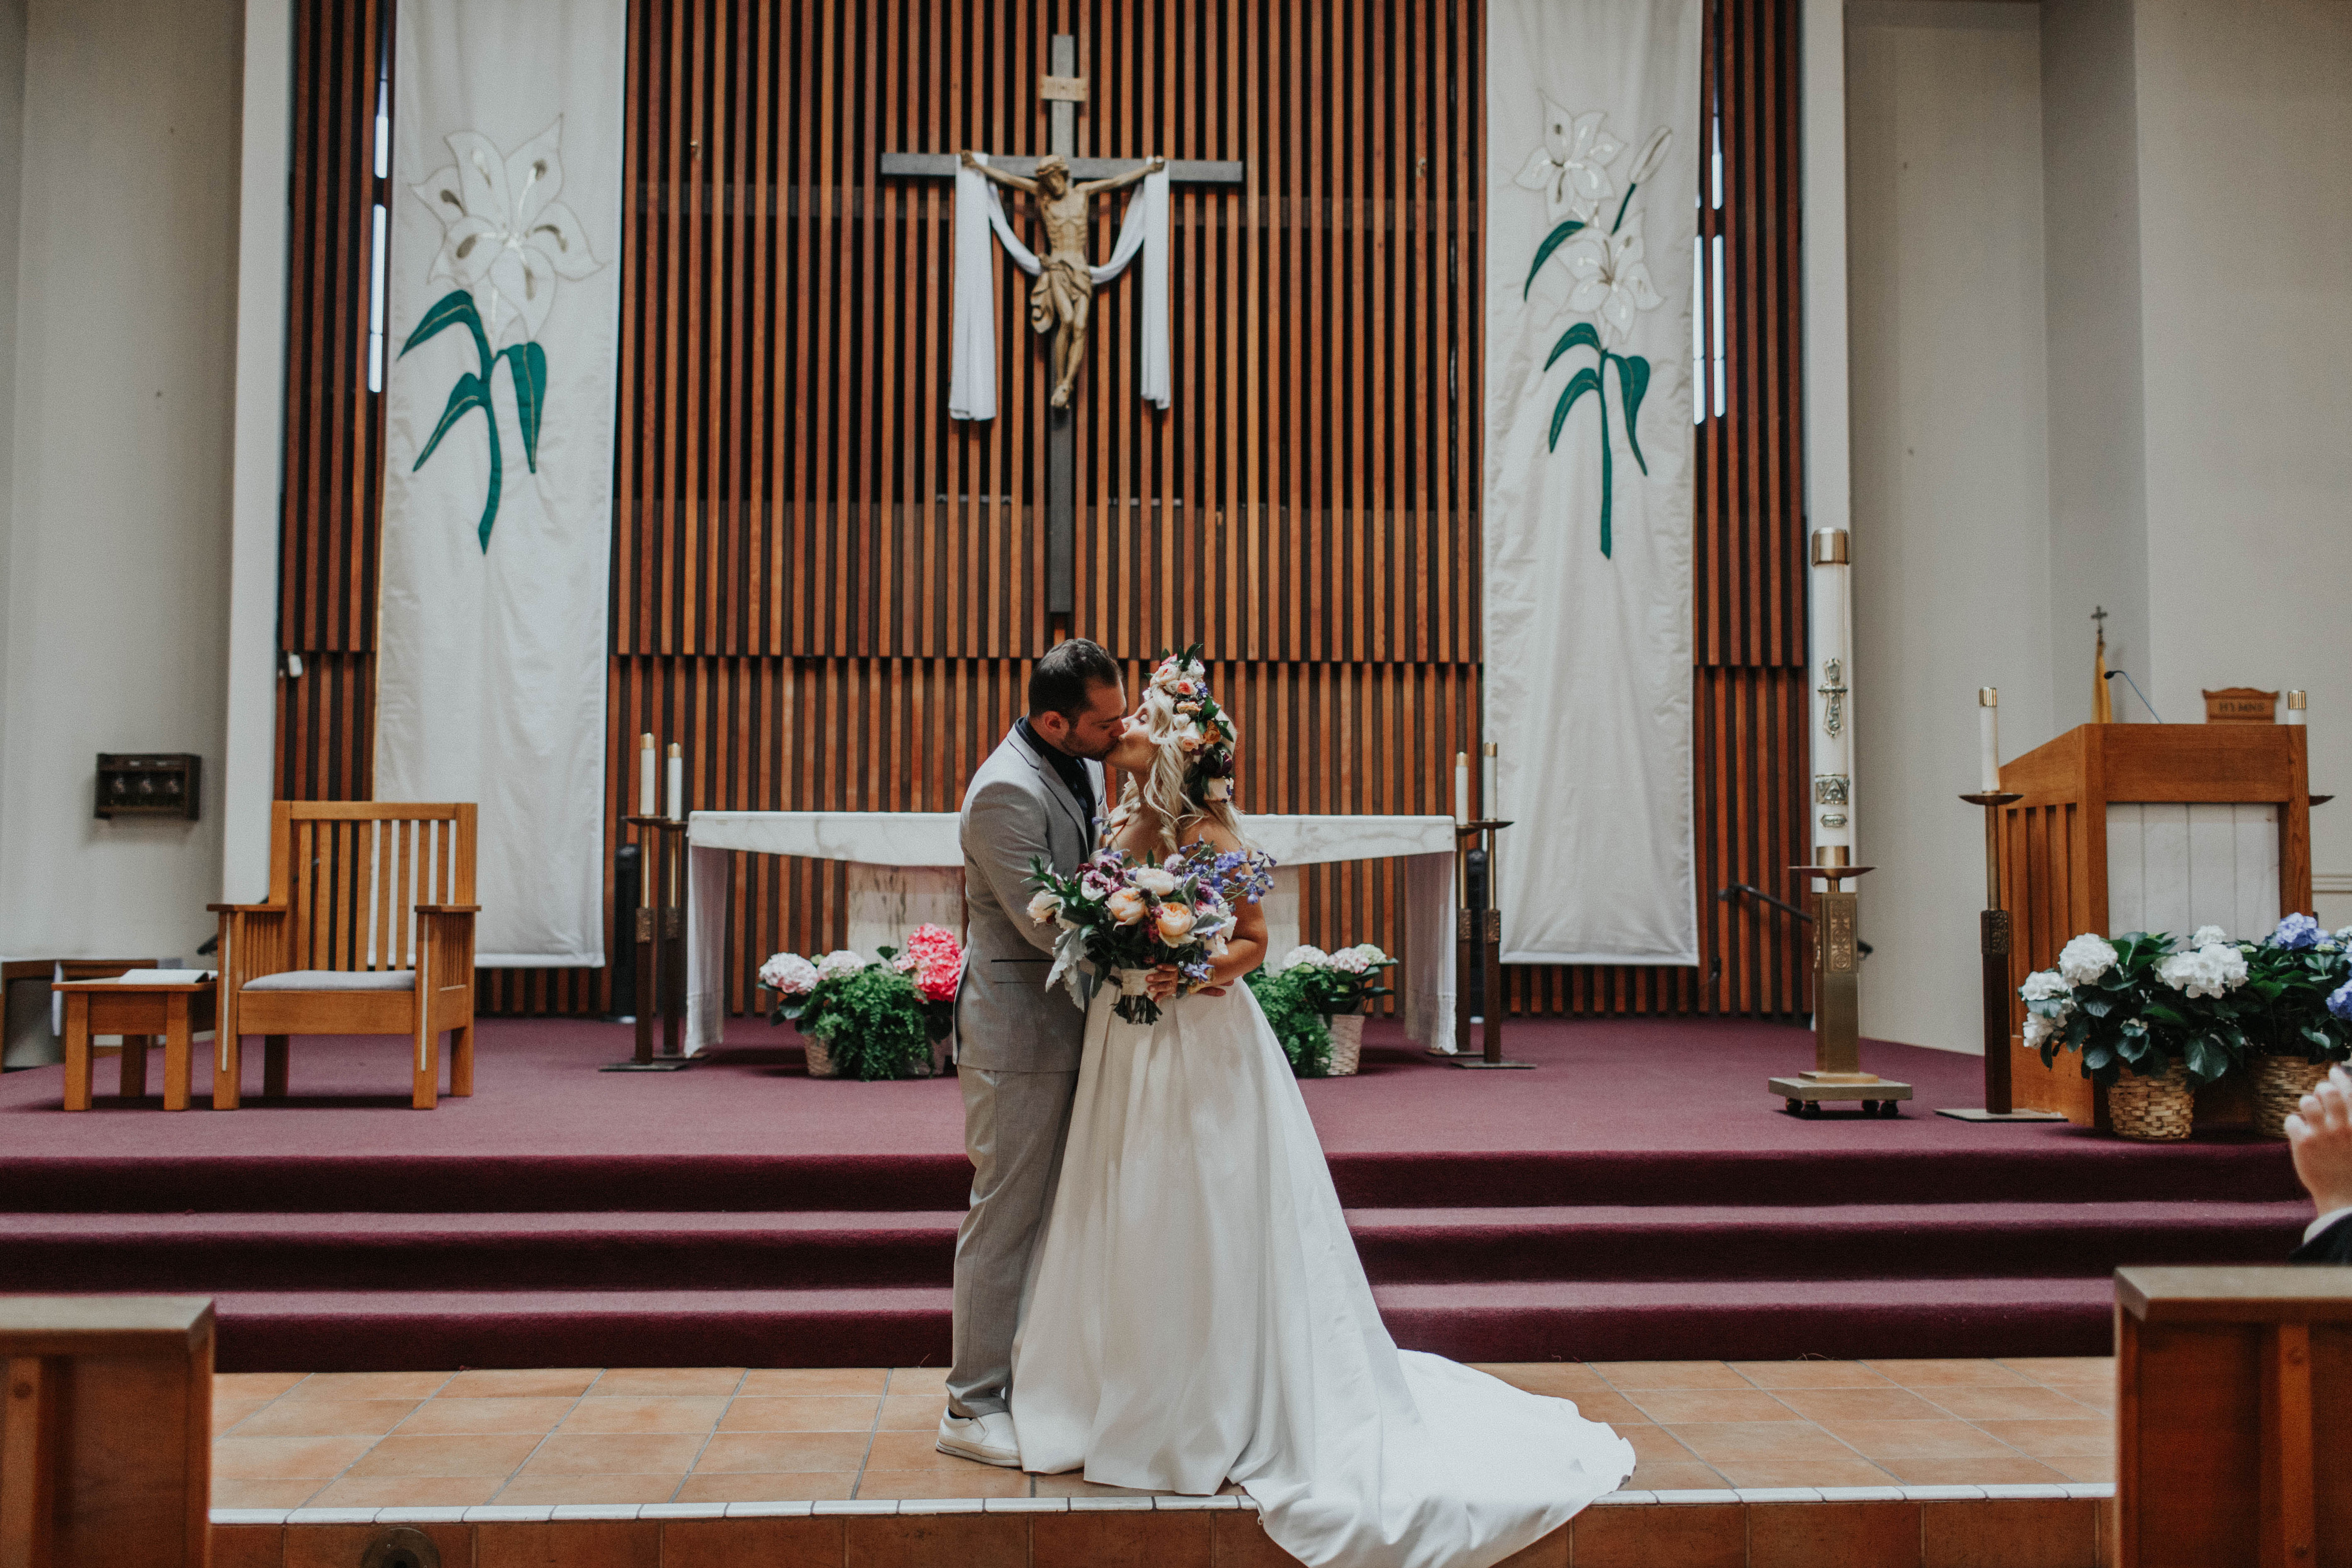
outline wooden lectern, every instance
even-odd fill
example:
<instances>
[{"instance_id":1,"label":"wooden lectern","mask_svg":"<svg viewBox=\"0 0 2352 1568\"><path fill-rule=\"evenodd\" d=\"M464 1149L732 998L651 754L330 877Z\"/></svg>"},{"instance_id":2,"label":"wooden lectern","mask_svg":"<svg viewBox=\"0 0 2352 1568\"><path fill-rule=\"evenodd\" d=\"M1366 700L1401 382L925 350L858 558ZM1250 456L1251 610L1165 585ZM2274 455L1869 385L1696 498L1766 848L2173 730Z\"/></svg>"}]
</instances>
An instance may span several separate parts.
<instances>
[{"instance_id":1,"label":"wooden lectern","mask_svg":"<svg viewBox=\"0 0 2352 1568\"><path fill-rule=\"evenodd\" d=\"M2011 1045L2014 1104L2061 1112L2080 1125L2099 1120L2095 1087L2068 1053L2049 1068L2021 1042L2024 1006L2014 992L2030 972L2053 967L2064 942L2079 933L2164 929L2183 936L2200 923L2219 923L2234 938L2259 939L2283 914L2313 909L2305 729L2300 726L2228 723L2195 725L2095 723L2080 726L2001 766L2000 787L2022 797L2001 808L2000 871L2011 910Z\"/></svg>"}]
</instances>

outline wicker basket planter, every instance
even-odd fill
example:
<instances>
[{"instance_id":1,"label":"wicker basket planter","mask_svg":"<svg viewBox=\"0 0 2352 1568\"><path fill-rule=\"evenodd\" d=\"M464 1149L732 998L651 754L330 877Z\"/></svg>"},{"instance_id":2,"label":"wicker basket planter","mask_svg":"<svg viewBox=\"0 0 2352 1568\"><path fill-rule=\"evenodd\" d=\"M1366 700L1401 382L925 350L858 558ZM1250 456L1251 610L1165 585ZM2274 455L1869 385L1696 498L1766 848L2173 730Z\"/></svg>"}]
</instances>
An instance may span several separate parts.
<instances>
[{"instance_id":1,"label":"wicker basket planter","mask_svg":"<svg viewBox=\"0 0 2352 1568\"><path fill-rule=\"evenodd\" d=\"M2112 1130L2120 1137L2137 1141L2183 1141L2190 1137L2193 1122L2193 1096L2185 1062L2174 1061L2160 1077L2126 1072L2105 1090Z\"/></svg>"},{"instance_id":2,"label":"wicker basket planter","mask_svg":"<svg viewBox=\"0 0 2352 1568\"><path fill-rule=\"evenodd\" d=\"M1360 1065L1364 1018L1361 1014L1330 1016L1328 1019L1331 1039L1328 1076L1356 1076Z\"/></svg>"},{"instance_id":3,"label":"wicker basket planter","mask_svg":"<svg viewBox=\"0 0 2352 1568\"><path fill-rule=\"evenodd\" d=\"M812 1078L836 1078L840 1075L827 1043L814 1037L803 1037L807 1070Z\"/></svg>"},{"instance_id":4,"label":"wicker basket planter","mask_svg":"<svg viewBox=\"0 0 2352 1568\"><path fill-rule=\"evenodd\" d=\"M2254 1129L2262 1136L2276 1140L2285 1139L2284 1120L2295 1111L2300 1100L2327 1076L2328 1064L2309 1062L2301 1057L2264 1054L2255 1057L2253 1068Z\"/></svg>"}]
</instances>

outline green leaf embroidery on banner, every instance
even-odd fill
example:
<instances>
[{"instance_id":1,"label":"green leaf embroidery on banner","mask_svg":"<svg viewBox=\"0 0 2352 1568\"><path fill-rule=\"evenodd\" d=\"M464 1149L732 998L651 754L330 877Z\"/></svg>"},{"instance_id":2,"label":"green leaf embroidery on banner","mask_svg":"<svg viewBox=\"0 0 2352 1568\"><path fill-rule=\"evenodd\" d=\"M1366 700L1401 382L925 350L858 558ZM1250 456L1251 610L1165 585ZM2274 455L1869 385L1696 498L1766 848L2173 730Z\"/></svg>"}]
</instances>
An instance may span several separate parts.
<instances>
[{"instance_id":1,"label":"green leaf embroidery on banner","mask_svg":"<svg viewBox=\"0 0 2352 1568\"><path fill-rule=\"evenodd\" d=\"M1580 397L1586 392L1600 392L1601 384L1598 371L1589 366L1579 371L1570 380L1556 405L1549 433L1548 450L1556 450L1558 441L1569 414Z\"/></svg>"},{"instance_id":2,"label":"green leaf embroidery on banner","mask_svg":"<svg viewBox=\"0 0 2352 1568\"><path fill-rule=\"evenodd\" d=\"M437 426L411 468L413 472L421 468L436 448L443 437L464 414L478 406L491 417L489 394L480 376L469 372L461 374L452 390ZM493 424L491 437L494 449L497 438Z\"/></svg>"},{"instance_id":3,"label":"green leaf embroidery on banner","mask_svg":"<svg viewBox=\"0 0 2352 1568\"><path fill-rule=\"evenodd\" d=\"M490 358L487 339L469 293L462 289L447 293L434 303L403 343L398 358L451 325L462 323L467 326L476 341L478 354L483 362L483 374L488 374Z\"/></svg>"},{"instance_id":4,"label":"green leaf embroidery on banner","mask_svg":"<svg viewBox=\"0 0 2352 1568\"><path fill-rule=\"evenodd\" d=\"M1532 283L1543 265L1559 247L1586 226L1580 221L1568 220L1556 226L1546 237L1537 249L1523 291L1523 300L1531 290Z\"/></svg>"},{"instance_id":5,"label":"green leaf embroidery on banner","mask_svg":"<svg viewBox=\"0 0 2352 1568\"><path fill-rule=\"evenodd\" d=\"M1637 428L1638 413L1646 392L1651 372L1649 363L1642 356L1609 355L1618 369L1625 425L1631 448L1643 475L1647 475L1646 462L1639 445Z\"/></svg>"},{"instance_id":6,"label":"green leaf embroidery on banner","mask_svg":"<svg viewBox=\"0 0 2352 1568\"><path fill-rule=\"evenodd\" d=\"M1597 331L1591 321L1579 321L1570 328L1554 346L1545 363L1544 368L1547 372L1569 349L1580 344L1600 350L1601 344Z\"/></svg>"},{"instance_id":7,"label":"green leaf embroidery on banner","mask_svg":"<svg viewBox=\"0 0 2352 1568\"><path fill-rule=\"evenodd\" d=\"M527 464L531 472L536 472L536 447L543 416L547 370L546 353L536 342L509 345L499 356L508 360L517 404L518 421L525 443Z\"/></svg>"}]
</instances>

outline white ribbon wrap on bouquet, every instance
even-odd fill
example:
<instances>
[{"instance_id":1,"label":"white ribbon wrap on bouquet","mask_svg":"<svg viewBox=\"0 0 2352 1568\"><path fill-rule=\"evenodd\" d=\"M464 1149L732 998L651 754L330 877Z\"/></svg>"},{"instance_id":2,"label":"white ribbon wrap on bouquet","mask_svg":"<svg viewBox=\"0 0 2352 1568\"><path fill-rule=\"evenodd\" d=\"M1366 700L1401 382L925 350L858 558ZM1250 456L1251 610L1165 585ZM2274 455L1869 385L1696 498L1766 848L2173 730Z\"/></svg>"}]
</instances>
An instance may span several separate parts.
<instances>
[{"instance_id":1,"label":"white ribbon wrap on bouquet","mask_svg":"<svg viewBox=\"0 0 2352 1568\"><path fill-rule=\"evenodd\" d=\"M1698 961L1693 816L1692 297L1699 161L1701 14L1697 0L1488 0L1486 62L1487 110L1484 529L1486 733L1499 742L1499 797L1484 810L1517 823L1501 839L1498 875L1505 962L1693 964Z\"/></svg>"},{"instance_id":2,"label":"white ribbon wrap on bouquet","mask_svg":"<svg viewBox=\"0 0 2352 1568\"><path fill-rule=\"evenodd\" d=\"M601 966L608 583L617 368L625 29L625 0L404 0L398 9L385 334L386 434L373 792L378 800L478 802L478 964Z\"/></svg>"},{"instance_id":3,"label":"white ribbon wrap on bouquet","mask_svg":"<svg viewBox=\"0 0 2352 1568\"><path fill-rule=\"evenodd\" d=\"M992 233L1018 268L1032 278L1041 270L1038 259L1013 231L992 184L972 168L959 166L955 189L950 413L954 419L988 420L997 416L998 363L995 334L998 309L990 242ZM1111 258L1088 269L1097 287L1117 278L1140 254L1143 292L1139 387L1141 397L1165 410L1172 402L1172 361L1168 297L1169 174L1165 168L1148 175L1128 204ZM974 154L984 164L988 155Z\"/></svg>"}]
</instances>

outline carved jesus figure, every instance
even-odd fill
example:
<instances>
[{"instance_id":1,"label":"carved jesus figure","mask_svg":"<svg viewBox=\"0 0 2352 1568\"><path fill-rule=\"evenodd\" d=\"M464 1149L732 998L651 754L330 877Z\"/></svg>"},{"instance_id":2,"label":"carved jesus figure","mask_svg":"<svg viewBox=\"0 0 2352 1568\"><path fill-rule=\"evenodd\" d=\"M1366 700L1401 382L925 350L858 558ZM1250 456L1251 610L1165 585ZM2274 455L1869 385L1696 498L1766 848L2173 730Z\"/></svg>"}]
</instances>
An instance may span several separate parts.
<instances>
[{"instance_id":1,"label":"carved jesus figure","mask_svg":"<svg viewBox=\"0 0 2352 1568\"><path fill-rule=\"evenodd\" d=\"M1034 178L1022 178L979 163L971 150L963 150L961 162L998 184L1036 196L1049 243L1031 293L1030 316L1034 331L1055 331L1052 356L1055 384L1051 400L1054 408L1066 407L1075 376L1085 353L1094 284L1085 249L1090 196L1130 185L1164 167L1164 159L1154 155L1141 167L1108 179L1074 183L1065 158L1052 153L1039 160Z\"/></svg>"}]
</instances>

